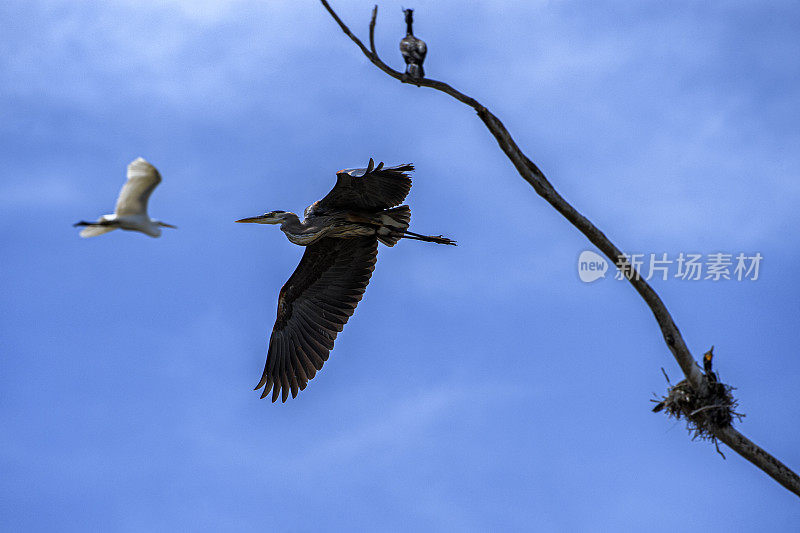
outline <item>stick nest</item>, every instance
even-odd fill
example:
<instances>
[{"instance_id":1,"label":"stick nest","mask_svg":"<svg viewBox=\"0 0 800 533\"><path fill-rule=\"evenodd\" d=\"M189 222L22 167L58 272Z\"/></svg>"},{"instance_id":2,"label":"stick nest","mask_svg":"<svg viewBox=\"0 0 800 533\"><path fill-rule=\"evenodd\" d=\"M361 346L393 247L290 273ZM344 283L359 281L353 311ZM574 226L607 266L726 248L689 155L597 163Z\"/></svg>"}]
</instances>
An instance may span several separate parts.
<instances>
[{"instance_id":1,"label":"stick nest","mask_svg":"<svg viewBox=\"0 0 800 533\"><path fill-rule=\"evenodd\" d=\"M674 386L670 386L667 393L653 409L654 413L665 410L668 416L681 420L685 419L687 423L687 428L692 435L692 439L709 440L717 444L716 431L732 425L734 418L741 419L742 415L734 411L738 403L732 394L733 387L721 382L711 368L711 361L713 357L713 346L704 356L704 390L698 391L685 379Z\"/></svg>"}]
</instances>

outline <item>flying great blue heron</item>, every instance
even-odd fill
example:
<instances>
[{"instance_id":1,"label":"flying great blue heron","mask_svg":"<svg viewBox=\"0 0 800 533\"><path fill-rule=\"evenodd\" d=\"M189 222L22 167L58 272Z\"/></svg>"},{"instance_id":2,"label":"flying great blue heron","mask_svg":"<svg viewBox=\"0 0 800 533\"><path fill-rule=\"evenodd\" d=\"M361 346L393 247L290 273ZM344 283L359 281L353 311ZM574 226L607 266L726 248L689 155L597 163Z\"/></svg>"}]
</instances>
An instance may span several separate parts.
<instances>
[{"instance_id":1,"label":"flying great blue heron","mask_svg":"<svg viewBox=\"0 0 800 533\"><path fill-rule=\"evenodd\" d=\"M413 78L422 79L425 75L423 65L427 51L426 43L413 35L413 9L404 9L405 19L407 26L407 35L400 42L400 50L406 64L406 74Z\"/></svg>"},{"instance_id":2,"label":"flying great blue heron","mask_svg":"<svg viewBox=\"0 0 800 533\"><path fill-rule=\"evenodd\" d=\"M267 397L271 390L273 403L280 397L285 403L290 391L293 398L306 386L327 359L337 334L352 315L365 290L375 266L378 242L392 247L402 238L452 245L457 243L442 236L426 236L408 231L411 212L407 205L397 206L404 201L411 187L411 180L408 173L415 168L410 164L384 168L382 162L376 167L371 158L367 168L342 170L337 173L337 183L327 195L307 208L302 222L294 212L272 211L265 214L235 221L242 223L277 224L291 242L306 247L301 262L279 293L277 317L270 339L265 368L256 389L264 388L261 398Z\"/></svg>"},{"instance_id":3,"label":"flying great blue heron","mask_svg":"<svg viewBox=\"0 0 800 533\"><path fill-rule=\"evenodd\" d=\"M174 226L148 217L147 204L152 192L161 181L161 177L156 168L145 160L140 157L130 163L127 168L127 180L119 193L114 214L103 215L95 222L79 221L72 226L85 226L79 236L86 238L101 235L118 228L123 230L136 231L146 234L152 237L158 237L162 234L160 227L176 228Z\"/></svg>"}]
</instances>

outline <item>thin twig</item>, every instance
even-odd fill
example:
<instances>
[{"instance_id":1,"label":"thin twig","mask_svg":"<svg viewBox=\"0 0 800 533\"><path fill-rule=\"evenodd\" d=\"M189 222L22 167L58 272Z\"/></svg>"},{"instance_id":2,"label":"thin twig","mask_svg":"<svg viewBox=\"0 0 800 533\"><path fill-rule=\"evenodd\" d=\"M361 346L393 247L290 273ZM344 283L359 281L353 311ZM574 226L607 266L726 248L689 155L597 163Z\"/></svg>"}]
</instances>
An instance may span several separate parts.
<instances>
[{"instance_id":1,"label":"thin twig","mask_svg":"<svg viewBox=\"0 0 800 533\"><path fill-rule=\"evenodd\" d=\"M718 439L714 439L714 443L717 453L725 460L727 459L724 453L720 450L719 446Z\"/></svg>"},{"instance_id":2,"label":"thin twig","mask_svg":"<svg viewBox=\"0 0 800 533\"><path fill-rule=\"evenodd\" d=\"M374 38L374 31L376 24L376 20L378 7L376 4L373 8L369 28L370 49L373 56L377 58L378 56L376 49Z\"/></svg>"},{"instance_id":3,"label":"thin twig","mask_svg":"<svg viewBox=\"0 0 800 533\"><path fill-rule=\"evenodd\" d=\"M620 269L651 310L667 345L690 384L697 390L705 390L706 384L703 375L664 303L652 287L644 280L616 246L591 222L567 202L555 189L542 172L519 148L501 121L478 101L462 93L446 83L426 78L413 79L387 65L380 59L374 44L374 35L378 6L373 8L369 29L371 51L356 37L337 15L326 0L319 0L342 30L361 50L372 63L387 74L401 82L428 87L443 92L473 108L495 138L500 147L513 164L522 178L526 180L544 200L549 203ZM787 489L800 496L800 477L765 451L729 426L715 433L716 437L772 477Z\"/></svg>"},{"instance_id":4,"label":"thin twig","mask_svg":"<svg viewBox=\"0 0 800 533\"><path fill-rule=\"evenodd\" d=\"M693 411L689 414L690 418L701 412L712 409L727 409L727 406L723 405L718 405L714 404L716 405L707 405L703 407L697 409Z\"/></svg>"}]
</instances>

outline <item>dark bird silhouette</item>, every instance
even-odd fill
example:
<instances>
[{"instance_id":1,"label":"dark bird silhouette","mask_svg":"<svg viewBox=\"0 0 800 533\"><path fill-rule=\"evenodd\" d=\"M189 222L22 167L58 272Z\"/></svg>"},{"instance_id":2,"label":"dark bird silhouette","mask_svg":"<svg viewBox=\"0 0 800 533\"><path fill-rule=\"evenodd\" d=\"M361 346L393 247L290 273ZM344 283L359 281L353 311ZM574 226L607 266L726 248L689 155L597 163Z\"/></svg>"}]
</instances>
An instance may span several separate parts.
<instances>
[{"instance_id":1,"label":"dark bird silhouette","mask_svg":"<svg viewBox=\"0 0 800 533\"><path fill-rule=\"evenodd\" d=\"M400 49L406 64L406 74L412 78L421 79L425 76L423 64L427 51L426 43L413 35L413 9L404 9L405 19L407 26L407 35L400 42Z\"/></svg>"},{"instance_id":2,"label":"dark bird silhouette","mask_svg":"<svg viewBox=\"0 0 800 533\"><path fill-rule=\"evenodd\" d=\"M402 238L452 245L457 243L442 236L426 236L408 231L411 213L407 204L396 207L404 201L412 185L408 173L415 168L410 164L384 168L383 162L376 167L371 158L367 168L342 170L338 172L336 185L327 195L307 208L302 222L294 212L272 211L259 216L236 220L242 223L277 224L291 242L307 248L297 268L279 292L277 317L270 339L265 368L256 389L264 388L261 399L272 392L273 403L279 396L284 403L290 392L293 398L303 389L327 360L337 335L352 315L368 284L376 262L378 241L391 248Z\"/></svg>"}]
</instances>

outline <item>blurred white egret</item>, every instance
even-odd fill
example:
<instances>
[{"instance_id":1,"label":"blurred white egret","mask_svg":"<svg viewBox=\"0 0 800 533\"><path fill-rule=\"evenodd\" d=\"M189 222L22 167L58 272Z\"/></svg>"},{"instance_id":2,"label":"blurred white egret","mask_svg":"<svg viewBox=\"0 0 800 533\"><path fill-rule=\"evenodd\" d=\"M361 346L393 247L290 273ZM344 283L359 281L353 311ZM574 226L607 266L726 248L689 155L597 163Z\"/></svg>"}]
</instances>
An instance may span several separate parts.
<instances>
[{"instance_id":1,"label":"blurred white egret","mask_svg":"<svg viewBox=\"0 0 800 533\"><path fill-rule=\"evenodd\" d=\"M147 202L152 192L161 181L161 177L157 169L140 156L127 166L127 181L123 186L118 197L114 213L101 216L97 222L78 221L74 226L86 226L80 233L81 237L87 238L104 234L118 228L125 230L142 232L152 237L158 237L162 234L160 227L176 228L175 226L150 218L147 213Z\"/></svg>"}]
</instances>

